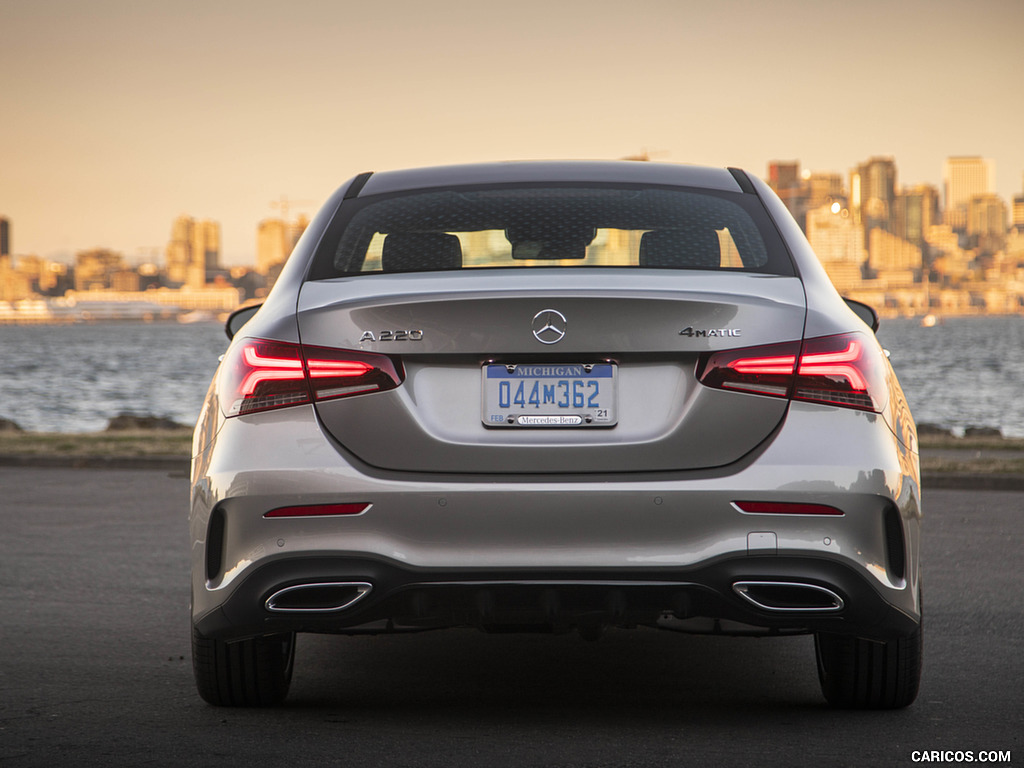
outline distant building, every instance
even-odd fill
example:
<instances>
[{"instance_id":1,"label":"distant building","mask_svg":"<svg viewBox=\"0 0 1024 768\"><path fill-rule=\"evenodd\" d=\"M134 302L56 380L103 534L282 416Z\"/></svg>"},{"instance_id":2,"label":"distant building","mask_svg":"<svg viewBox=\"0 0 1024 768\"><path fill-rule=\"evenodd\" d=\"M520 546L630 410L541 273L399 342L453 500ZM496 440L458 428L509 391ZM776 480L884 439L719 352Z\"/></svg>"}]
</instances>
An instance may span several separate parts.
<instances>
[{"instance_id":1,"label":"distant building","mask_svg":"<svg viewBox=\"0 0 1024 768\"><path fill-rule=\"evenodd\" d=\"M1024 232L1024 192L1020 195L1014 196L1012 203L1011 218L1011 227L1019 231Z\"/></svg>"},{"instance_id":2,"label":"distant building","mask_svg":"<svg viewBox=\"0 0 1024 768\"><path fill-rule=\"evenodd\" d=\"M0 301L17 301L30 297L32 293L32 285L30 277L21 270L16 268L10 253L10 224L8 219L0 216Z\"/></svg>"},{"instance_id":3,"label":"distant building","mask_svg":"<svg viewBox=\"0 0 1024 768\"><path fill-rule=\"evenodd\" d=\"M944 171L945 197L945 223L950 225L955 231L961 232L966 231L969 205L973 198L994 193L994 161L976 156L956 156L947 158Z\"/></svg>"},{"instance_id":4,"label":"distant building","mask_svg":"<svg viewBox=\"0 0 1024 768\"><path fill-rule=\"evenodd\" d=\"M124 260L122 254L106 249L94 249L78 252L75 257L74 286L76 291L81 292L101 290L108 290L113 287L114 275L124 269Z\"/></svg>"},{"instance_id":5,"label":"distant building","mask_svg":"<svg viewBox=\"0 0 1024 768\"><path fill-rule=\"evenodd\" d=\"M1005 250L1008 257L1019 262L1024 261L1024 229L1019 229L1015 228L1008 234L1006 239Z\"/></svg>"},{"instance_id":6,"label":"distant building","mask_svg":"<svg viewBox=\"0 0 1024 768\"><path fill-rule=\"evenodd\" d=\"M221 240L219 223L207 220L198 221L188 216L179 216L172 224L171 236L165 251L167 275L169 282L191 288L202 288L208 281L208 275L220 268L220 248Z\"/></svg>"},{"instance_id":7,"label":"distant building","mask_svg":"<svg viewBox=\"0 0 1024 768\"><path fill-rule=\"evenodd\" d=\"M29 279L31 288L34 293L46 294L56 288L60 275L59 271L62 267L66 275L66 266L53 263L34 255L18 256L16 270Z\"/></svg>"},{"instance_id":8,"label":"distant building","mask_svg":"<svg viewBox=\"0 0 1024 768\"><path fill-rule=\"evenodd\" d=\"M969 277L970 265L973 259L973 254L960 248L960 237L949 224L931 226L926 232L926 238L932 258L932 269L938 276L941 283L945 285L955 284Z\"/></svg>"},{"instance_id":9,"label":"distant building","mask_svg":"<svg viewBox=\"0 0 1024 768\"><path fill-rule=\"evenodd\" d=\"M925 184L919 184L898 192L895 200L892 221L892 233L923 250L926 249L926 233L930 227L941 222L941 210L938 190L933 186Z\"/></svg>"},{"instance_id":10,"label":"distant building","mask_svg":"<svg viewBox=\"0 0 1024 768\"><path fill-rule=\"evenodd\" d=\"M136 292L140 290L140 275L135 269L121 269L116 271L111 275L110 286L111 290L122 292Z\"/></svg>"},{"instance_id":11,"label":"distant building","mask_svg":"<svg viewBox=\"0 0 1024 768\"><path fill-rule=\"evenodd\" d=\"M259 222L257 229L257 249L256 270L259 274L276 276L279 271L308 225L309 221L305 216L299 216L294 222L290 223L282 219L265 219Z\"/></svg>"},{"instance_id":12,"label":"distant building","mask_svg":"<svg viewBox=\"0 0 1024 768\"><path fill-rule=\"evenodd\" d=\"M832 172L809 172L803 177L802 182L806 192L806 202L808 210L812 210L830 205L835 202L839 202L841 209L848 209L849 203L841 174Z\"/></svg>"},{"instance_id":13,"label":"distant building","mask_svg":"<svg viewBox=\"0 0 1024 768\"><path fill-rule=\"evenodd\" d=\"M848 210L844 208L834 211L830 204L809 211L806 219L808 241L824 267L837 290L847 292L858 288L862 279L862 268L867 258L864 242L863 227L854 221Z\"/></svg>"},{"instance_id":14,"label":"distant building","mask_svg":"<svg viewBox=\"0 0 1024 768\"><path fill-rule=\"evenodd\" d=\"M256 271L265 276L276 265L283 263L289 254L288 241L288 228L285 221L278 219L264 219L257 225L257 242Z\"/></svg>"},{"instance_id":15,"label":"distant building","mask_svg":"<svg viewBox=\"0 0 1024 768\"><path fill-rule=\"evenodd\" d=\"M806 226L807 202L806 190L802 181L799 163L794 161L771 161L768 166L768 184L776 193L803 230Z\"/></svg>"},{"instance_id":16,"label":"distant building","mask_svg":"<svg viewBox=\"0 0 1024 768\"><path fill-rule=\"evenodd\" d=\"M800 164L796 161L773 161L769 163L769 175L768 182L772 189L776 191L788 189L798 186L800 182Z\"/></svg>"},{"instance_id":17,"label":"distant building","mask_svg":"<svg viewBox=\"0 0 1024 768\"><path fill-rule=\"evenodd\" d=\"M852 170L850 174L850 208L855 220L864 225L866 237L872 229L879 228L889 232L893 231L893 218L896 195L896 166L893 157L873 157Z\"/></svg>"},{"instance_id":18,"label":"distant building","mask_svg":"<svg viewBox=\"0 0 1024 768\"><path fill-rule=\"evenodd\" d=\"M880 229L871 230L869 241L869 264L872 271L879 274L886 273L899 273L903 275L909 274L913 275L919 274L922 267L922 254L921 249L905 240ZM913 276L905 282L914 282Z\"/></svg>"},{"instance_id":19,"label":"distant building","mask_svg":"<svg viewBox=\"0 0 1024 768\"><path fill-rule=\"evenodd\" d=\"M1024 194L1013 198L1011 225L1018 230L1024 230Z\"/></svg>"},{"instance_id":20,"label":"distant building","mask_svg":"<svg viewBox=\"0 0 1024 768\"><path fill-rule=\"evenodd\" d=\"M1007 211L1005 203L998 195L992 194L974 196L970 201L968 207L967 233L972 245L986 252L992 253L1002 248L1005 241L1007 217Z\"/></svg>"}]
</instances>

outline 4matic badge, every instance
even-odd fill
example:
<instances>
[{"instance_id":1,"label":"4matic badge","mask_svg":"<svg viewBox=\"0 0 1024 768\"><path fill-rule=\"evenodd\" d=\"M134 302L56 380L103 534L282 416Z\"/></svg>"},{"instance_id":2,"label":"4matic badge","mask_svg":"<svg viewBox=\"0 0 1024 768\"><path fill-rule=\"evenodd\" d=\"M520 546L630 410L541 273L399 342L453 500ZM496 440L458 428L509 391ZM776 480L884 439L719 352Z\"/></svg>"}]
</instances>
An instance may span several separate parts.
<instances>
[{"instance_id":1,"label":"4matic badge","mask_svg":"<svg viewBox=\"0 0 1024 768\"><path fill-rule=\"evenodd\" d=\"M716 329L709 329L705 328L701 329L696 329L691 326L688 326L680 331L679 335L695 338L730 337L741 337L741 329L722 328Z\"/></svg>"}]
</instances>

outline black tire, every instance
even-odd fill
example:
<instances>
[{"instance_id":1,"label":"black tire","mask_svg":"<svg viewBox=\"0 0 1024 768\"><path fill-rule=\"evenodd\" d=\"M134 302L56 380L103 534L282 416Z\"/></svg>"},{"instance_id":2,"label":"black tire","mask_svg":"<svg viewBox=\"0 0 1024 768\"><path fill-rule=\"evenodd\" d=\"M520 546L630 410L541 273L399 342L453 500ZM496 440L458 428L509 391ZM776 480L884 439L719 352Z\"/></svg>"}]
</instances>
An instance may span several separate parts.
<instances>
[{"instance_id":1,"label":"black tire","mask_svg":"<svg viewBox=\"0 0 1024 768\"><path fill-rule=\"evenodd\" d=\"M910 637L883 642L875 642L854 637L821 633L815 635L815 644L819 681L826 700L834 707L862 709L894 709L906 707L914 701L918 693L922 664L922 627L921 623Z\"/></svg>"},{"instance_id":2,"label":"black tire","mask_svg":"<svg viewBox=\"0 0 1024 768\"><path fill-rule=\"evenodd\" d=\"M192 627L193 671L199 694L208 703L219 706L265 707L279 705L284 701L291 683L295 642L295 633L275 635L231 642L207 638Z\"/></svg>"}]
</instances>

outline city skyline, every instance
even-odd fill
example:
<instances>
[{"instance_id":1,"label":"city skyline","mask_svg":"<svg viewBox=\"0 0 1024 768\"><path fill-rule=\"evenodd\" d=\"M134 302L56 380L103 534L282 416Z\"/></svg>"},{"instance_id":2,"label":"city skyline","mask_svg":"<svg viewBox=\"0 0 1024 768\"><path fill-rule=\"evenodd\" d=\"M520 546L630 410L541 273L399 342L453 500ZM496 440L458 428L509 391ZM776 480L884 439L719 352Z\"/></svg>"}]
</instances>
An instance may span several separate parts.
<instances>
[{"instance_id":1,"label":"city skyline","mask_svg":"<svg viewBox=\"0 0 1024 768\"><path fill-rule=\"evenodd\" d=\"M1011 206L993 192L992 159L962 156L947 158L943 193L933 184L898 185L899 169L893 157L873 156L850 170L848 187L840 173L809 171L795 161L771 161L766 179L798 222L837 290L877 308L882 314L927 316L973 314L1020 314L1024 309L1024 194L1014 196ZM69 321L80 301L108 308L80 310L92 319L102 312L124 318L124 303L135 304L134 314L153 315L153 300L159 300L161 316L173 310L229 310L244 298L257 299L266 295L308 219L301 213L294 219L265 219L258 222L256 263L241 268L221 263L221 224L182 215L173 221L163 263L129 264L124 255L106 247L76 252L73 268L34 256L6 256L10 232L7 219L0 218L0 322ZM285 197L278 202L282 217L287 217L291 202Z\"/></svg>"},{"instance_id":2,"label":"city skyline","mask_svg":"<svg viewBox=\"0 0 1024 768\"><path fill-rule=\"evenodd\" d=\"M647 151L657 161L740 166L764 178L770 160L798 160L804 169L843 175L871 156L894 157L901 187L925 182L941 189L948 156L975 155L995 160L995 190L1009 205L1024 186L1024 107L1015 91L1024 53L1016 38L1024 24L1024 6L1015 0L830 3L729 1L712 5L654 0L623 6L608 1L549 3L531 0L506 9L450 0L428 6L399 2L369 7L330 2L181 4L160 6L112 0L90 4L13 0L0 7L0 214L11 221L11 252L69 261L78 250L100 247L118 250L132 261L164 248L174 216L186 215L221 223L223 264L249 264L255 258L257 222L278 216L271 202L287 197L315 201L292 211L311 215L339 184L360 171L487 160L615 158Z\"/></svg>"},{"instance_id":3,"label":"city skyline","mask_svg":"<svg viewBox=\"0 0 1024 768\"><path fill-rule=\"evenodd\" d=\"M776 183L772 176L777 167L790 166L798 169L802 179L834 179L839 185L834 191L838 197L849 198L852 178L867 165L881 160L891 165L895 183L894 191L898 194L926 186L935 193L940 216L952 214L956 207L967 202L969 198L955 200L952 209L947 205L951 164L964 161L983 164L989 168L988 180L982 184L985 194L995 194L1005 207L1007 228L1013 226L1014 205L1024 198L1024 174L1022 174L1022 188L1005 198L994 191L993 159L974 156L951 156L943 160L947 175L938 183L899 180L899 165L895 158L877 155L865 159L844 173L830 169L812 169L803 167L799 158L785 160L773 159L766 162L766 172L759 175L775 189ZM251 232L254 245L241 259L227 260L219 248L221 223L207 219L203 223L217 228L217 266L226 268L239 266L253 268L265 275L270 264L283 262L309 220L307 213L289 214L289 200L287 195L278 200L269 202L269 206L284 209L252 221ZM129 265L153 264L172 271L175 259L172 253L175 242L184 239L176 232L182 221L206 218L186 213L179 213L169 227L169 235L161 245L136 248L134 253L103 245L76 248L58 258L46 255L41 258L71 265L78 254L97 249L119 253ZM13 224L0 212L5 249L12 256L39 256L39 252L11 250L9 246ZM281 239L280 244L268 246L267 235L271 232L270 240ZM646 159L641 155L621 159L635 160ZM802 216L797 219L804 227ZM311 210L318 211L319 203Z\"/></svg>"}]
</instances>

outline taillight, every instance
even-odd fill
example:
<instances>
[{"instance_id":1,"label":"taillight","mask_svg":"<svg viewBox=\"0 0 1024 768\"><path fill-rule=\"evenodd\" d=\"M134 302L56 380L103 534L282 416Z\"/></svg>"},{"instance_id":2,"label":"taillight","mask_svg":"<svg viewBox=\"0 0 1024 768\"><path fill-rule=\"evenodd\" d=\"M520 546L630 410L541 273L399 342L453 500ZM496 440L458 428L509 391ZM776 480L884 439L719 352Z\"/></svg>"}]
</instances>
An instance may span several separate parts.
<instances>
[{"instance_id":1,"label":"taillight","mask_svg":"<svg viewBox=\"0 0 1024 768\"><path fill-rule=\"evenodd\" d=\"M697 372L700 382L709 387L783 397L789 396L793 381L793 376L800 349L800 341L781 344L740 349L707 354L701 357Z\"/></svg>"},{"instance_id":2,"label":"taillight","mask_svg":"<svg viewBox=\"0 0 1024 768\"><path fill-rule=\"evenodd\" d=\"M312 402L392 389L401 384L402 376L394 362L386 356L347 350L302 346L292 343L254 339L246 339L232 348L222 365L218 389L222 406L229 417Z\"/></svg>"},{"instance_id":3,"label":"taillight","mask_svg":"<svg viewBox=\"0 0 1024 768\"><path fill-rule=\"evenodd\" d=\"M879 412L886 401L888 392L881 353L876 344L871 344L860 334L846 334L837 336L810 339L804 342L795 384L794 399L825 403L863 410Z\"/></svg>"},{"instance_id":4,"label":"taillight","mask_svg":"<svg viewBox=\"0 0 1024 768\"><path fill-rule=\"evenodd\" d=\"M710 387L822 403L863 410L879 412L886 401L887 387L884 365L880 350L859 332L809 339L802 343L792 342L711 353L702 356L698 365L697 376L701 383Z\"/></svg>"}]
</instances>

